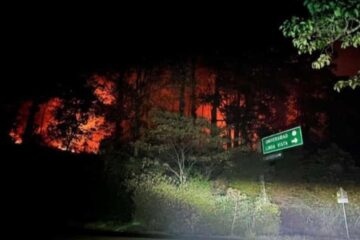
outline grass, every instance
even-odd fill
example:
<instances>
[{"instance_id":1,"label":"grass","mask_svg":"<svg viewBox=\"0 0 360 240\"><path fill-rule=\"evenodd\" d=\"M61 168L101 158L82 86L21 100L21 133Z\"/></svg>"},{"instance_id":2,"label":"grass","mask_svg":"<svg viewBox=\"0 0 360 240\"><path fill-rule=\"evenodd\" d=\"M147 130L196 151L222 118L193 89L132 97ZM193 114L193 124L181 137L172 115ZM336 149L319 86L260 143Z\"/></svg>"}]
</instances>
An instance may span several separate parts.
<instances>
[{"instance_id":1,"label":"grass","mask_svg":"<svg viewBox=\"0 0 360 240\"><path fill-rule=\"evenodd\" d=\"M256 237L257 240L319 240L319 238L313 237L308 237L302 236L298 235L300 236L278 236L274 237L262 236ZM58 237L54 239L58 240L62 240L64 239L71 240L111 240L120 239L116 237L96 236L84 236L78 235L80 236L74 236ZM224 238L213 238L209 237L201 238L185 237L179 238L173 238L173 236L171 239L195 240L197 239L200 240L246 240L250 238L238 238L234 237ZM135 239L133 238L120 238L123 239ZM134 238L137 239L145 239L143 238ZM154 240L154 237L150 239ZM167 239L165 238L160 238L163 239ZM353 238L351 239L355 239L357 238Z\"/></svg>"}]
</instances>

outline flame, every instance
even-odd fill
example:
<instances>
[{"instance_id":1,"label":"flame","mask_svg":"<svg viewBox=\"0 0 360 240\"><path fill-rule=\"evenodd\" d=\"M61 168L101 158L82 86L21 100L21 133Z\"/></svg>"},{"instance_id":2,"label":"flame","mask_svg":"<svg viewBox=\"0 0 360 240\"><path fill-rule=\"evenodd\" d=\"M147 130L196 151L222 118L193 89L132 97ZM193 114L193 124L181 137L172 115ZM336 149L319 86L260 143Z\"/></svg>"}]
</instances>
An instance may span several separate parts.
<instances>
[{"instance_id":1,"label":"flame","mask_svg":"<svg viewBox=\"0 0 360 240\"><path fill-rule=\"evenodd\" d=\"M112 135L115 125L107 122L104 116L99 116L94 114L90 115L86 122L86 123L80 125L79 128L83 133L79 138L72 142L71 149L76 152L98 153L102 140Z\"/></svg>"},{"instance_id":2,"label":"flame","mask_svg":"<svg viewBox=\"0 0 360 240\"><path fill-rule=\"evenodd\" d=\"M59 98L55 97L56 98L52 98L48 101L39 105L39 111L36 113L35 118L35 122L36 126L34 132L39 135L47 135L49 126L52 124L52 125L56 125L58 123L56 118L55 115L57 109L63 105L63 100Z\"/></svg>"},{"instance_id":3,"label":"flame","mask_svg":"<svg viewBox=\"0 0 360 240\"><path fill-rule=\"evenodd\" d=\"M23 140L23 135L25 131L27 125L27 121L30 113L30 108L32 107L33 103L33 102L28 100L23 102L20 107L17 115L14 127L10 130L9 135L11 137L15 144L22 144Z\"/></svg>"},{"instance_id":4,"label":"flame","mask_svg":"<svg viewBox=\"0 0 360 240\"><path fill-rule=\"evenodd\" d=\"M49 136L49 128L54 126L58 126L59 122L56 117L56 112L62 105L63 107L63 100L57 97L53 98L52 98L48 101L39 105L39 110L35 115L35 128L34 133L40 136L44 144L50 147L59 149L64 151L67 150L66 147L62 146L62 142L61 139L57 139L51 138Z\"/></svg>"},{"instance_id":5,"label":"flame","mask_svg":"<svg viewBox=\"0 0 360 240\"><path fill-rule=\"evenodd\" d=\"M99 75L95 74L92 78L89 79L89 84L94 88L93 93L98 99L99 101L105 105L112 105L116 103L116 85L115 83L104 76Z\"/></svg>"}]
</instances>

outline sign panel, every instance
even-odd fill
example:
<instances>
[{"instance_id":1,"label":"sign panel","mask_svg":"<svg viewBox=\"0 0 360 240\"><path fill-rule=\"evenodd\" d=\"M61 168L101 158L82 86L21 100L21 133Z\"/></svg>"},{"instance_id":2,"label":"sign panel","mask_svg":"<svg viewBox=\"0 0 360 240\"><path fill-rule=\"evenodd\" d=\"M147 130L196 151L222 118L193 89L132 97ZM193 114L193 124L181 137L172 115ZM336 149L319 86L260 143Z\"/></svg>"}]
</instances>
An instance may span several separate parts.
<instances>
[{"instance_id":1,"label":"sign panel","mask_svg":"<svg viewBox=\"0 0 360 240\"><path fill-rule=\"evenodd\" d=\"M337 193L337 202L340 203L349 203L347 192L345 191L344 191L341 187Z\"/></svg>"},{"instance_id":2,"label":"sign panel","mask_svg":"<svg viewBox=\"0 0 360 240\"><path fill-rule=\"evenodd\" d=\"M263 154L266 154L283 150L285 149L303 145L303 140L302 136L301 127L299 126L294 128L278 133L262 138L262 148Z\"/></svg>"}]
</instances>

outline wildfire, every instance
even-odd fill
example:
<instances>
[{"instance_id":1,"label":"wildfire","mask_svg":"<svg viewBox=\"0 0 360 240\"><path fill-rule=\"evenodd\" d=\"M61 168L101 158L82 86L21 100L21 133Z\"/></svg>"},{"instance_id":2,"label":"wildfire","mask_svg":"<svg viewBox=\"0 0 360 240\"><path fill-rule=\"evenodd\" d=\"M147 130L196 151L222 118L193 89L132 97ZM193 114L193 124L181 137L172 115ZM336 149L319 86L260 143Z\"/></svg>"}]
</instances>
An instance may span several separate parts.
<instances>
[{"instance_id":1,"label":"wildfire","mask_svg":"<svg viewBox=\"0 0 360 240\"><path fill-rule=\"evenodd\" d=\"M43 144L50 147L65 151L69 151L77 153L85 152L88 153L98 153L100 146L102 140L112 135L114 128L114 124L107 121L105 117L96 113L95 108L97 106L92 106L87 112L83 112L79 109L75 109L71 113L69 109L64 109L65 105L64 100L58 97L54 97L43 103L39 104L38 109L34 116L34 129L33 134L39 136ZM23 137L30 113L30 109L32 105L32 101L25 101L20 108L16 120L16 124L9 134L15 144L21 144L23 141ZM94 88L93 94L104 104L109 105L114 104L116 100L113 93L114 82L106 81L106 79L95 75L94 79L97 80L91 83ZM68 112L65 118L60 119L59 115L64 116L67 110ZM71 123L71 116L76 121ZM74 103L76 107L76 99L73 99Z\"/></svg>"},{"instance_id":2,"label":"wildfire","mask_svg":"<svg viewBox=\"0 0 360 240\"><path fill-rule=\"evenodd\" d=\"M10 136L13 140L15 144L21 144L23 141L23 137L27 124L27 120L29 116L30 112L30 108L32 107L32 101L26 101L22 103L19 109L16 119L15 125L13 129L11 129L9 134Z\"/></svg>"},{"instance_id":3,"label":"wildfire","mask_svg":"<svg viewBox=\"0 0 360 240\"><path fill-rule=\"evenodd\" d=\"M283 105L270 94L257 91L251 94L245 93L240 89L227 88L216 86L217 77L214 72L202 66L196 66L194 76L195 85L186 83L181 94L179 84L173 82L173 73L171 68L162 70L155 85L146 81L148 74L134 70L125 73L122 77L123 84L127 86L126 91L118 91L115 81L117 75L107 76L94 74L87 82L97 100L88 104L86 108L81 107L82 100L77 98L69 99L62 99L58 97L54 97L38 105L36 113L30 113L32 106L32 101L26 101L20 106L14 127L9 134L15 144L21 144L30 114L34 114L33 134L38 136L42 144L56 149L78 153L98 153L102 141L113 135L115 128L120 130L122 139L131 138L135 123L146 123L149 110L153 107L175 112L180 110L180 96L184 102L184 115L190 116L195 113L197 117L201 117L211 121L215 121L218 127L226 129L225 137L227 137L232 147L245 143L255 149L261 137L261 129L266 128L271 131L280 127L294 125L299 120L300 114L298 99L296 94L289 95ZM119 108L120 117L112 115L113 123L108 120L108 112L114 113ZM284 113L278 117L283 108ZM243 119L245 113L247 118ZM138 101L143 101L140 105Z\"/></svg>"}]
</instances>

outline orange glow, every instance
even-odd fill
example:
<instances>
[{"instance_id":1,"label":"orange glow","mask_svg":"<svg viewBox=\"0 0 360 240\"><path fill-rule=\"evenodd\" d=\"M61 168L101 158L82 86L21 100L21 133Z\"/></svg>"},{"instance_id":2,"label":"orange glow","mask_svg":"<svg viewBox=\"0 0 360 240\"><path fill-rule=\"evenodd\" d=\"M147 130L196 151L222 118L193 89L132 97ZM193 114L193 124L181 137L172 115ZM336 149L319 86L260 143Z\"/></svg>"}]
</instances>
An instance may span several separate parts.
<instances>
[{"instance_id":1,"label":"orange glow","mask_svg":"<svg viewBox=\"0 0 360 240\"><path fill-rule=\"evenodd\" d=\"M179 103L178 94L179 96L178 90L174 87L162 87L157 89L153 89L153 93L154 91L156 93L152 95L150 100L153 105L156 106L161 109L165 109L173 112L178 111L179 107Z\"/></svg>"},{"instance_id":2,"label":"orange glow","mask_svg":"<svg viewBox=\"0 0 360 240\"><path fill-rule=\"evenodd\" d=\"M212 106L209 104L203 104L199 106L196 111L197 116L202 117L208 120L211 120L211 112Z\"/></svg>"},{"instance_id":3,"label":"orange glow","mask_svg":"<svg viewBox=\"0 0 360 240\"><path fill-rule=\"evenodd\" d=\"M26 101L22 103L20 107L17 115L15 124L14 128L11 129L9 135L11 137L15 144L21 144L23 141L23 135L25 131L27 125L27 121L30 113L30 109L33 103L31 102L33 101Z\"/></svg>"},{"instance_id":4,"label":"orange glow","mask_svg":"<svg viewBox=\"0 0 360 240\"><path fill-rule=\"evenodd\" d=\"M265 114L260 114L257 116L258 120L265 120L266 116Z\"/></svg>"},{"instance_id":5,"label":"orange glow","mask_svg":"<svg viewBox=\"0 0 360 240\"><path fill-rule=\"evenodd\" d=\"M297 99L295 95L291 95L287 98L286 105L287 110L286 113L286 120L285 124L286 126L290 126L296 124L300 116L300 112L298 108L298 104Z\"/></svg>"},{"instance_id":6,"label":"orange glow","mask_svg":"<svg viewBox=\"0 0 360 240\"><path fill-rule=\"evenodd\" d=\"M257 146L258 141L260 140L259 136L257 132L253 132L251 135L251 144L252 142L251 147L254 151L255 150Z\"/></svg>"},{"instance_id":7,"label":"orange glow","mask_svg":"<svg viewBox=\"0 0 360 240\"><path fill-rule=\"evenodd\" d=\"M196 109L196 113L198 117L201 117L206 119L209 121L211 121L211 112L212 108L211 104L202 104ZM217 127L221 128L226 126L224 115L222 113L218 108L216 113L217 123Z\"/></svg>"}]
</instances>

